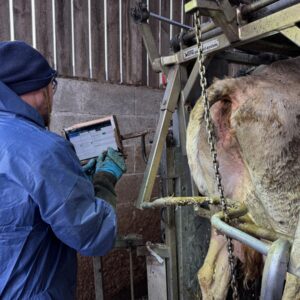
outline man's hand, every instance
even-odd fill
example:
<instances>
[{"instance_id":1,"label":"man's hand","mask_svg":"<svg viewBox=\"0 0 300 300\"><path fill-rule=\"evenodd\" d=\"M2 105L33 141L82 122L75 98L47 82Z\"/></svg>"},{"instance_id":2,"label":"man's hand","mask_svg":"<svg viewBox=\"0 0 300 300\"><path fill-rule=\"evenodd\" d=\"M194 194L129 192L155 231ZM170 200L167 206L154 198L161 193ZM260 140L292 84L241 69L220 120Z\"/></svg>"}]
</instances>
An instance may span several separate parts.
<instances>
[{"instance_id":1,"label":"man's hand","mask_svg":"<svg viewBox=\"0 0 300 300\"><path fill-rule=\"evenodd\" d=\"M118 181L126 170L127 170L124 158L121 152L117 151L110 147L109 147L107 151L104 152L98 157L96 165L95 173L103 172L107 172L110 173L115 176Z\"/></svg>"}]
</instances>

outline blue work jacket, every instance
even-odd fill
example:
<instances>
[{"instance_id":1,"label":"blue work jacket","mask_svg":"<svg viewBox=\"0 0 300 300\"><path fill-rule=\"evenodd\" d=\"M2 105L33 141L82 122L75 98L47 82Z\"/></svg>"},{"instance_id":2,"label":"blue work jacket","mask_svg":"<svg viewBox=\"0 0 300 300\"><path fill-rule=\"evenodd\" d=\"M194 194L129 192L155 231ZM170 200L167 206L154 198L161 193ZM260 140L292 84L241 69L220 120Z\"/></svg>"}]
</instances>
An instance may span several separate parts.
<instances>
[{"instance_id":1,"label":"blue work jacket","mask_svg":"<svg viewBox=\"0 0 300 300\"><path fill-rule=\"evenodd\" d=\"M101 256L105 254L113 247L116 231L116 217L113 208L104 201L95 197L93 185L84 175L79 161L70 143L59 136L46 130L41 115L33 108L24 102L4 84L0 81L0 262L0 299L74 299L75 291L77 262L76 261L76 250L83 255Z\"/></svg>"}]
</instances>

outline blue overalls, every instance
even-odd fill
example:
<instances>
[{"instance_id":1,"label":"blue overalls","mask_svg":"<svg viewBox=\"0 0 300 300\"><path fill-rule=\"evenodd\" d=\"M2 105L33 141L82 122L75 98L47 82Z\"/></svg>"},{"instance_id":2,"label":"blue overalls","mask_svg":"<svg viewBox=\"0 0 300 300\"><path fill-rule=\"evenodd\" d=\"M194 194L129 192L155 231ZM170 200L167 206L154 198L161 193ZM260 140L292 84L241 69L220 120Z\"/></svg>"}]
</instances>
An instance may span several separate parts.
<instances>
[{"instance_id":1,"label":"blue overalls","mask_svg":"<svg viewBox=\"0 0 300 300\"><path fill-rule=\"evenodd\" d=\"M70 143L59 136L46 130L42 118L36 110L24 102L4 84L0 81L0 299L74 299L76 279L76 250L83 255L101 256L105 254L113 247L116 233L116 217L113 208L104 201L95 197L93 185L85 176L81 168L80 163Z\"/></svg>"}]
</instances>

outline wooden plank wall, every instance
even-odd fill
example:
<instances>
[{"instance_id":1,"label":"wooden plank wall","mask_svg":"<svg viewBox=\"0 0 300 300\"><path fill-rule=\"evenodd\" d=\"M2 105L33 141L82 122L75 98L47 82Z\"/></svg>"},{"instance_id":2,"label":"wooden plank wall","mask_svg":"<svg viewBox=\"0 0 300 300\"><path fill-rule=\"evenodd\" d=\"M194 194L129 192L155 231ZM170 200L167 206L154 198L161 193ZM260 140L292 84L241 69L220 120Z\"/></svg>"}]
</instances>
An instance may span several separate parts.
<instances>
[{"instance_id":1,"label":"wooden plank wall","mask_svg":"<svg viewBox=\"0 0 300 300\"><path fill-rule=\"evenodd\" d=\"M159 87L159 75L153 71L147 62L147 54L137 27L130 16L130 11L136 4L137 0L0 0L0 41L14 39L23 40L36 47L49 61L53 67L57 68L59 75L63 77L71 77L91 79L110 82L137 85L147 85L151 87ZM184 0L146 0L150 8L153 12L178 21L187 20L183 13ZM178 33L179 29L150 18L150 23L159 51L163 55L169 55L169 42L172 36Z\"/></svg>"}]
</instances>

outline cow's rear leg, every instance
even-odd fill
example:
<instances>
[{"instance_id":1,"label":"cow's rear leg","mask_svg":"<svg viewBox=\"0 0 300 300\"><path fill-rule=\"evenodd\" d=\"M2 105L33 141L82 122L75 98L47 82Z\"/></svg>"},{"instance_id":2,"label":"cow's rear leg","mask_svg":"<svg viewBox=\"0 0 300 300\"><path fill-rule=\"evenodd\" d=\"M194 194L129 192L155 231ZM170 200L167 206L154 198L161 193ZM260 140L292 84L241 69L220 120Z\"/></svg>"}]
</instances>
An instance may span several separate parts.
<instances>
[{"instance_id":1,"label":"cow's rear leg","mask_svg":"<svg viewBox=\"0 0 300 300\"><path fill-rule=\"evenodd\" d=\"M198 273L198 278L201 289L203 300L210 300L212 299L217 300L221 300L226 299L226 297L228 290L230 278L230 273L228 261L228 257L226 245L226 237L217 234L215 229L212 229L211 239L209 247L208 252L203 265Z\"/></svg>"}]
</instances>

